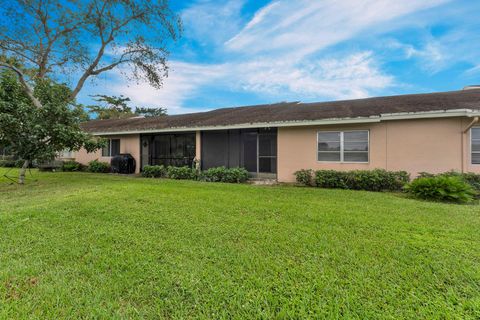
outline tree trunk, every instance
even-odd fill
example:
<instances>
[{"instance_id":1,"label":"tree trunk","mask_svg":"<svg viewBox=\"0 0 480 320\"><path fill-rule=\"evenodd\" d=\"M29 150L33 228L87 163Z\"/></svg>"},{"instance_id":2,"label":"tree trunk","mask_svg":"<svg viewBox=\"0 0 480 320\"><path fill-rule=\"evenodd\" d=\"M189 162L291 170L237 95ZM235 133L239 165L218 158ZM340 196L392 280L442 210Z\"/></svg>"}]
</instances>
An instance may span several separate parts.
<instances>
[{"instance_id":1,"label":"tree trunk","mask_svg":"<svg viewBox=\"0 0 480 320\"><path fill-rule=\"evenodd\" d=\"M29 166L30 163L29 160L25 160L25 161L21 169L20 170L18 182L19 184L23 185L25 181L25 177L26 171Z\"/></svg>"}]
</instances>

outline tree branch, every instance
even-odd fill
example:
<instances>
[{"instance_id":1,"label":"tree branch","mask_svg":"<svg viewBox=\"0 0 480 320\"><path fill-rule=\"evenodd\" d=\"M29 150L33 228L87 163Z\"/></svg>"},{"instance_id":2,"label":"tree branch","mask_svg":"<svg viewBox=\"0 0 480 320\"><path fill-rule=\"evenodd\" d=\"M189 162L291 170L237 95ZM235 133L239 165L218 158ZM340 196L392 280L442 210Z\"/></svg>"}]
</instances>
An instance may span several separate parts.
<instances>
[{"instance_id":1,"label":"tree branch","mask_svg":"<svg viewBox=\"0 0 480 320\"><path fill-rule=\"evenodd\" d=\"M30 99L34 105L35 107L39 108L43 108L43 107L40 101L34 96L33 91L26 81L24 75L21 70L12 65L8 64L9 63L0 62L0 67L4 67L9 69L15 72L17 75L21 84L24 89L24 91Z\"/></svg>"}]
</instances>

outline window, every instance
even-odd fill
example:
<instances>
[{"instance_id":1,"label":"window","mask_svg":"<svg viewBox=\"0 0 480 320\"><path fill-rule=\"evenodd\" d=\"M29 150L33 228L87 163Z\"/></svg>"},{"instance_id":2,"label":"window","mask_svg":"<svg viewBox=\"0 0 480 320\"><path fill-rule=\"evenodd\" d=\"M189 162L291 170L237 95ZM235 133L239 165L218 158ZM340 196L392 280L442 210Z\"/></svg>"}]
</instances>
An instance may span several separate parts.
<instances>
[{"instance_id":1,"label":"window","mask_svg":"<svg viewBox=\"0 0 480 320\"><path fill-rule=\"evenodd\" d=\"M369 130L358 130L356 131L320 131L317 138L318 142L318 161L327 162L362 162L364 163L369 161Z\"/></svg>"},{"instance_id":2,"label":"window","mask_svg":"<svg viewBox=\"0 0 480 320\"><path fill-rule=\"evenodd\" d=\"M472 164L480 164L480 127L476 127L471 129L471 160Z\"/></svg>"},{"instance_id":3,"label":"window","mask_svg":"<svg viewBox=\"0 0 480 320\"><path fill-rule=\"evenodd\" d=\"M112 157L117 155L120 154L120 139L109 139L107 140L107 144L106 146L102 148L102 156L105 157Z\"/></svg>"}]
</instances>

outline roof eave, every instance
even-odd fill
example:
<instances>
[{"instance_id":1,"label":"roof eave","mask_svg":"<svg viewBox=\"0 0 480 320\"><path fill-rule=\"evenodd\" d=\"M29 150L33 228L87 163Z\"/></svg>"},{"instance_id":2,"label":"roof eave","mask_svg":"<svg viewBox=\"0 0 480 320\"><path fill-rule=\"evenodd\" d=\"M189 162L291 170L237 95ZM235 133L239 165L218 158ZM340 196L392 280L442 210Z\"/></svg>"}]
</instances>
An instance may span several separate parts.
<instances>
[{"instance_id":1,"label":"roof eave","mask_svg":"<svg viewBox=\"0 0 480 320\"><path fill-rule=\"evenodd\" d=\"M213 126L181 127L175 127L159 129L132 130L120 131L91 132L97 136L120 135L141 134L169 132L186 132L203 131L220 130L237 129L260 128L285 127L312 126L318 126L342 124L351 124L374 123L383 121L404 120L424 119L452 117L471 117L480 116L480 110L464 109L453 109L449 110L416 112L404 113L390 113L377 116L350 118L337 118L317 120L297 121L269 122L248 123L231 125Z\"/></svg>"}]
</instances>

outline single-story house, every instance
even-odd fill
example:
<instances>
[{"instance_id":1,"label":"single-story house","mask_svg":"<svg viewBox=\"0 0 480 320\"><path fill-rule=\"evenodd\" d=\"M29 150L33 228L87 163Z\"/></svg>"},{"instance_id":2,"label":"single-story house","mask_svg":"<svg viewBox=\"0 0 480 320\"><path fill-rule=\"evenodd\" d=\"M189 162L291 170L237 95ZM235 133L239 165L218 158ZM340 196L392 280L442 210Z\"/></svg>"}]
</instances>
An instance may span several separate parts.
<instances>
[{"instance_id":1,"label":"single-story house","mask_svg":"<svg viewBox=\"0 0 480 320\"><path fill-rule=\"evenodd\" d=\"M76 160L85 164L94 159L109 162L112 156L121 153L130 153L136 160L138 173L145 165L157 165L190 166L198 160L202 169L220 166L245 168L254 176L277 179L281 182L291 182L295 180L294 172L300 169L324 169L345 170L382 168L388 170L404 170L414 175L423 172L437 173L451 170L480 173L480 86L458 91L394 96L330 102L310 103L291 102L218 109L206 112L158 117L105 120L93 120L83 124L83 129L97 136L108 138L108 146L102 150L89 154L83 149L74 155Z\"/></svg>"}]
</instances>

